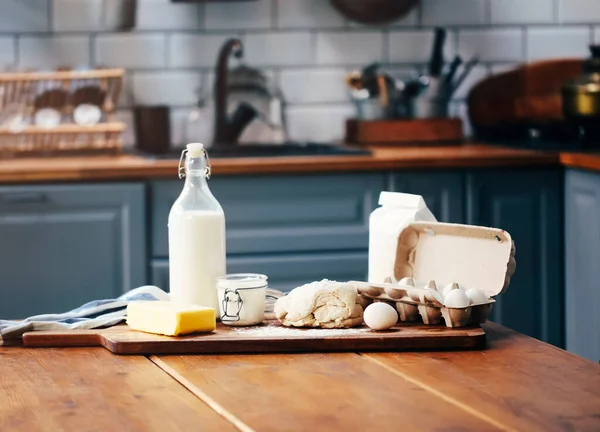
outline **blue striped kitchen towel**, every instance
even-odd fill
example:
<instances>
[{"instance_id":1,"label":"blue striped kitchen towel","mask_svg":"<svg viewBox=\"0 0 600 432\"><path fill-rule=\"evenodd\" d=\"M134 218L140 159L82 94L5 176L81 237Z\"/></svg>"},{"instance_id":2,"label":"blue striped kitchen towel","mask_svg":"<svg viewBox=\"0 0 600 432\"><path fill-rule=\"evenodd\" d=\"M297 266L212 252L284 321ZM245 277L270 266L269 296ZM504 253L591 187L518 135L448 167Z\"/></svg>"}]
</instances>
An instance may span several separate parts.
<instances>
[{"instance_id":1,"label":"blue striped kitchen towel","mask_svg":"<svg viewBox=\"0 0 600 432\"><path fill-rule=\"evenodd\" d=\"M49 314L33 316L21 321L0 320L0 346L3 342L20 338L24 332L46 330L57 330L74 329L81 330L114 326L126 320L126 310L127 304L133 301L145 301L168 300L169 296L166 292L155 286L148 285L134 289L115 299L94 300L68 312L59 314Z\"/></svg>"}]
</instances>

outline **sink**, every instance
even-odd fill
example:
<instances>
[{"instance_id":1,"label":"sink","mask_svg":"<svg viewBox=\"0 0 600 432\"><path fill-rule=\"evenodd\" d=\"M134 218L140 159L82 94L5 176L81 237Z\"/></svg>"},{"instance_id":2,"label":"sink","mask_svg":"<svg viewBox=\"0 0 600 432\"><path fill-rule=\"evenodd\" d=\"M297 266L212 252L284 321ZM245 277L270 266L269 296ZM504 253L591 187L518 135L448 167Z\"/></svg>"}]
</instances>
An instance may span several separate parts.
<instances>
[{"instance_id":1,"label":"sink","mask_svg":"<svg viewBox=\"0 0 600 432\"><path fill-rule=\"evenodd\" d=\"M330 156L353 155L368 155L372 153L366 149L353 148L321 143L305 142L291 142L280 145L264 144L244 144L236 145L230 148L207 148L208 153L210 158L224 158L229 157L233 158L272 157L307 156ZM139 154L143 156L160 159L168 159L179 158L181 154L180 150L157 155L151 154Z\"/></svg>"}]
</instances>

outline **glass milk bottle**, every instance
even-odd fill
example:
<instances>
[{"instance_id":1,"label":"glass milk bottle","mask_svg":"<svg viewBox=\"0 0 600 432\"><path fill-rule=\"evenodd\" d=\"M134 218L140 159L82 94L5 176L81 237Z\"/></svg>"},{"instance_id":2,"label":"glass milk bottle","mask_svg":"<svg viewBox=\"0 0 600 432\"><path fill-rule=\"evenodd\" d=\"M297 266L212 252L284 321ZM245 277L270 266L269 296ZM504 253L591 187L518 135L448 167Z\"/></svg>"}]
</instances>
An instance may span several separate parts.
<instances>
[{"instance_id":1,"label":"glass milk bottle","mask_svg":"<svg viewBox=\"0 0 600 432\"><path fill-rule=\"evenodd\" d=\"M222 207L212 194L206 181L210 176L210 166L206 151L202 143L190 143L182 153L180 162L180 178L185 176L185 182L182 192L171 208L168 220L170 290L172 301L214 307L217 316L219 309L216 286L218 278L226 275L225 226L225 217ZM185 167L181 166L185 156Z\"/></svg>"}]
</instances>

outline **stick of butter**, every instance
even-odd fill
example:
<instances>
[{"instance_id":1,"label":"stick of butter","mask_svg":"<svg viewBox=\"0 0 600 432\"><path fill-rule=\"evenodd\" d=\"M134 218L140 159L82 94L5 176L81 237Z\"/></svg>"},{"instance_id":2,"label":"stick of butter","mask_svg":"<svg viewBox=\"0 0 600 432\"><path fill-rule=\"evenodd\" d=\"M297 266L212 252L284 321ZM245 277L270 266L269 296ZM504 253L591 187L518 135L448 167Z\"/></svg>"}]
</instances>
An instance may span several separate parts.
<instances>
[{"instance_id":1,"label":"stick of butter","mask_svg":"<svg viewBox=\"0 0 600 432\"><path fill-rule=\"evenodd\" d=\"M211 332L215 330L216 326L215 312L213 308L208 307L175 303L167 301L140 301L136 302L131 302L127 307L127 323L132 329L150 333L173 336L198 332Z\"/></svg>"}]
</instances>

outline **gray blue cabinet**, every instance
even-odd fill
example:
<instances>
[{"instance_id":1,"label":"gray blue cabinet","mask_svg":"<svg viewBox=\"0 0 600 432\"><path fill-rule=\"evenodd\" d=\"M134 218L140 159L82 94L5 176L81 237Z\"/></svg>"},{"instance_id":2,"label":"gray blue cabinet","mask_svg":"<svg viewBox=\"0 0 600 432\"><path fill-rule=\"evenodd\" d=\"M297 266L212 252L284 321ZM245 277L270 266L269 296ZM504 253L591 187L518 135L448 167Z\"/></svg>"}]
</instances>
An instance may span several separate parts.
<instances>
[{"instance_id":1,"label":"gray blue cabinet","mask_svg":"<svg viewBox=\"0 0 600 432\"><path fill-rule=\"evenodd\" d=\"M64 311L94 299L114 297L132 288L146 283L145 218L144 186L140 184L99 184L91 185L19 186L0 187L0 272L2 283L2 299L0 309L0 318L21 318L34 314Z\"/></svg>"},{"instance_id":2,"label":"gray blue cabinet","mask_svg":"<svg viewBox=\"0 0 600 432\"><path fill-rule=\"evenodd\" d=\"M259 176L214 178L210 182L210 188L224 208L227 224L227 269L228 273L255 272L268 274L270 287L286 291L304 283L323 278L345 280L366 278L367 270L369 215L377 205L379 192L385 188L385 175L380 173L289 176ZM181 191L184 182L176 181L158 181L151 184L152 283L168 290L168 263L167 218L170 207Z\"/></svg>"},{"instance_id":3,"label":"gray blue cabinet","mask_svg":"<svg viewBox=\"0 0 600 432\"><path fill-rule=\"evenodd\" d=\"M563 307L564 301L562 252L563 248L562 222L562 174L560 170L528 169L492 169L470 172L466 179L467 188L466 207L467 223L501 228L509 232L515 242L517 268L507 292L497 298L492 315L493 320L519 331L558 346L563 346L564 320Z\"/></svg>"},{"instance_id":4,"label":"gray blue cabinet","mask_svg":"<svg viewBox=\"0 0 600 432\"><path fill-rule=\"evenodd\" d=\"M290 176L279 176L217 177L210 180L210 188L223 207L226 215L227 239L227 250L229 254L268 253L283 253L304 251L343 250L368 249L368 220L370 212L376 207L379 193L385 187L384 173L349 174ZM152 255L158 257L168 257L167 222L169 210L183 187L183 181L165 181L151 183Z\"/></svg>"},{"instance_id":5,"label":"gray blue cabinet","mask_svg":"<svg viewBox=\"0 0 600 432\"><path fill-rule=\"evenodd\" d=\"M236 273L254 272L268 275L270 288L288 291L298 286L315 280L319 280L325 277L332 280L366 280L368 268L368 251L346 252L335 252L323 251L321 252L285 254L264 254L233 256L227 257L227 273ZM168 259L154 259L151 265L152 283L166 290L169 286L168 265Z\"/></svg>"},{"instance_id":6,"label":"gray blue cabinet","mask_svg":"<svg viewBox=\"0 0 600 432\"><path fill-rule=\"evenodd\" d=\"M600 173L572 170L567 170L565 176L565 226L566 314L566 349L594 361L600 361Z\"/></svg>"},{"instance_id":7,"label":"gray blue cabinet","mask_svg":"<svg viewBox=\"0 0 600 432\"><path fill-rule=\"evenodd\" d=\"M440 222L464 223L464 173L450 171L446 172L416 172L409 171L392 173L389 177L388 190L399 192L422 195L428 207Z\"/></svg>"}]
</instances>

